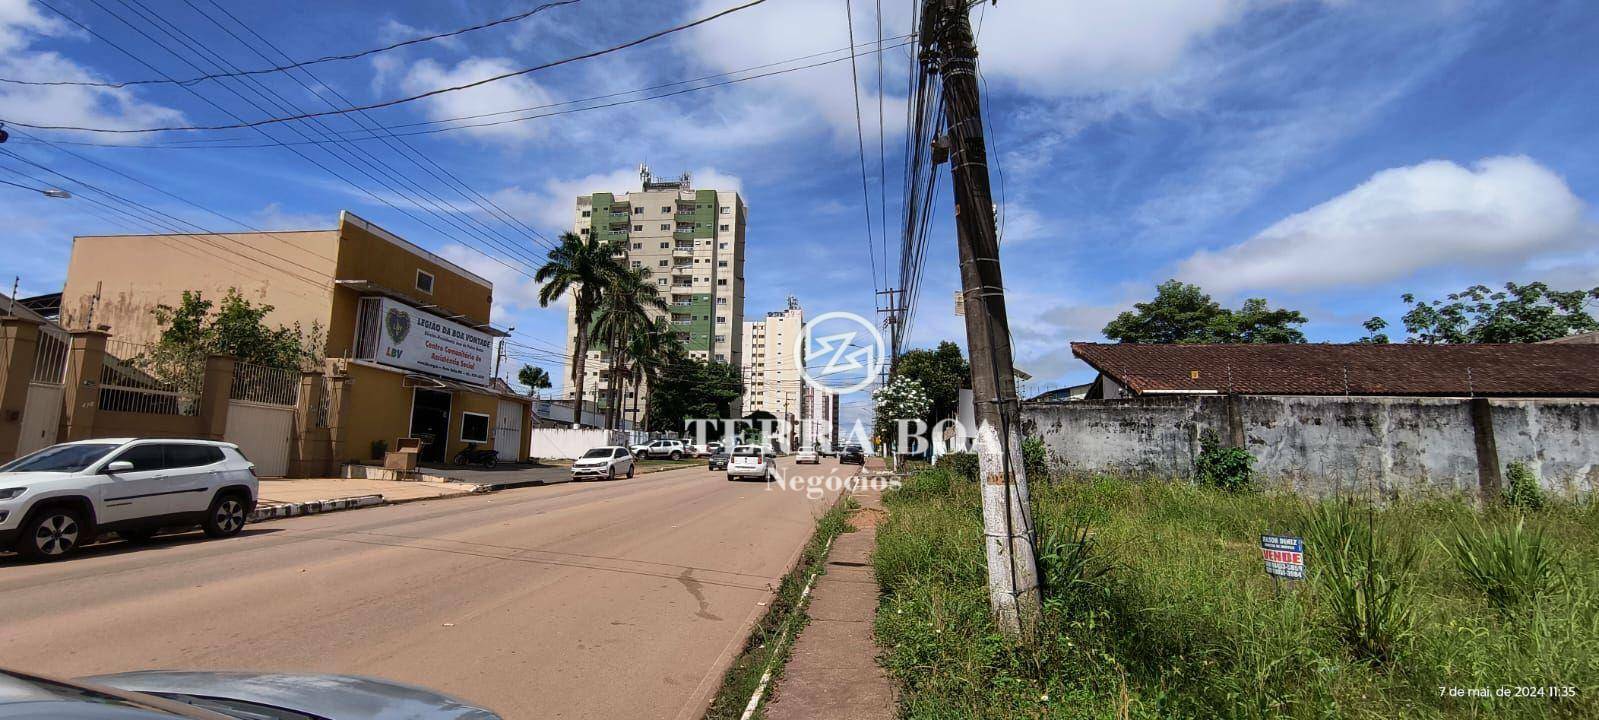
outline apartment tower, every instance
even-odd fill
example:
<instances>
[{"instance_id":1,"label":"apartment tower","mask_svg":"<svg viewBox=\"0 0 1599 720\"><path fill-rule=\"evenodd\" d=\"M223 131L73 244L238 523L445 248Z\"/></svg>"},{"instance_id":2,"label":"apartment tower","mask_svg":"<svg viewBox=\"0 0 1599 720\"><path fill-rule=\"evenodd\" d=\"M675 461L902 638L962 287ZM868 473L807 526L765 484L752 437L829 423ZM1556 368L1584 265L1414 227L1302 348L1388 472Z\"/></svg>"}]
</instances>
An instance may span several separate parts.
<instances>
[{"instance_id":1,"label":"apartment tower","mask_svg":"<svg viewBox=\"0 0 1599 720\"><path fill-rule=\"evenodd\" d=\"M790 296L787 309L767 313L763 320L743 323L743 346L745 350L742 369L746 388L744 407L745 414L761 411L768 412L797 432L803 415L806 387L801 374L800 359L796 359L796 346L802 342L804 314L797 300Z\"/></svg>"},{"instance_id":2,"label":"apartment tower","mask_svg":"<svg viewBox=\"0 0 1599 720\"><path fill-rule=\"evenodd\" d=\"M693 188L689 173L673 180L656 180L646 166L640 166L640 189L624 193L598 192L576 198L574 233L614 243L617 258L632 268L646 268L670 309L670 319L692 358L725 362L741 368L743 360L740 332L743 316L745 239L747 208L736 191ZM585 398L605 407L609 353L591 345L585 369ZM628 384L622 391L622 417L637 424L645 415L644 395ZM576 329L572 309L569 304L566 379L571 379L571 357Z\"/></svg>"}]
</instances>

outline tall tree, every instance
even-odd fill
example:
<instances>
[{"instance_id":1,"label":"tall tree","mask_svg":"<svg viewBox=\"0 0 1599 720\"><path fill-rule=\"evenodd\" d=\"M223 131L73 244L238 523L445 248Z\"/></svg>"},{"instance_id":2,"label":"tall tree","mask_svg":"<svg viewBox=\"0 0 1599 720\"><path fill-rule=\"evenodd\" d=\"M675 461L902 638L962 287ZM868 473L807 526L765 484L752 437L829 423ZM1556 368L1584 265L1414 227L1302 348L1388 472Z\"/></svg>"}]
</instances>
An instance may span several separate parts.
<instances>
[{"instance_id":1,"label":"tall tree","mask_svg":"<svg viewBox=\"0 0 1599 720\"><path fill-rule=\"evenodd\" d=\"M925 391L930 402L928 413L922 419L930 425L940 420L955 417L958 411L960 389L970 386L970 367L958 344L944 340L934 349L914 349L902 354L895 365L894 376L907 378L917 381Z\"/></svg>"},{"instance_id":2,"label":"tall tree","mask_svg":"<svg viewBox=\"0 0 1599 720\"><path fill-rule=\"evenodd\" d=\"M739 368L728 363L695 359L677 351L669 357L660 370L658 380L651 386L648 402L648 424L652 429L684 432L688 419L731 419L731 405L745 392Z\"/></svg>"},{"instance_id":3,"label":"tall tree","mask_svg":"<svg viewBox=\"0 0 1599 720\"><path fill-rule=\"evenodd\" d=\"M1599 301L1599 287L1586 290L1555 291L1542 282L1523 284L1508 282L1500 292L1483 285L1476 285L1458 293L1450 293L1444 300L1418 301L1412 293L1400 297L1409 307L1402 320L1411 342L1434 344L1445 343L1530 343L1559 338L1576 333L1599 330L1599 322L1589 310L1589 305Z\"/></svg>"},{"instance_id":4,"label":"tall tree","mask_svg":"<svg viewBox=\"0 0 1599 720\"><path fill-rule=\"evenodd\" d=\"M664 317L656 317L650 331L636 333L628 339L626 349L631 364L627 370L634 397L633 407L635 424L640 420L636 413L640 396L644 394L646 388L653 389L667 366L670 359L686 353L680 334L673 331L671 323ZM648 429L647 416L644 425Z\"/></svg>"},{"instance_id":5,"label":"tall tree","mask_svg":"<svg viewBox=\"0 0 1599 720\"><path fill-rule=\"evenodd\" d=\"M518 371L518 382L530 388L529 395L536 395L542 390L552 387L551 379L548 373L543 367L525 365Z\"/></svg>"},{"instance_id":6,"label":"tall tree","mask_svg":"<svg viewBox=\"0 0 1599 720\"><path fill-rule=\"evenodd\" d=\"M574 389L574 419L580 420L583 410L584 386L590 329L594 314L602 299L605 286L622 269L612 255L616 250L612 243L600 241L592 235L586 238L570 232L562 233L559 244L548 252L546 263L535 272L534 280L542 284L539 295L540 306L546 306L564 296L570 296L574 312L575 334L570 382Z\"/></svg>"},{"instance_id":7,"label":"tall tree","mask_svg":"<svg viewBox=\"0 0 1599 720\"><path fill-rule=\"evenodd\" d=\"M1126 343L1168 344L1255 343L1305 343L1305 335L1296 327L1308 321L1299 311L1270 307L1264 298L1249 298L1237 311L1222 307L1196 285L1169 279L1157 287L1156 297L1148 302L1134 304L1134 310L1123 312L1104 327L1103 334L1110 339Z\"/></svg>"},{"instance_id":8,"label":"tall tree","mask_svg":"<svg viewBox=\"0 0 1599 720\"><path fill-rule=\"evenodd\" d=\"M655 327L651 314L651 310L664 314L668 309L655 284L649 281L650 271L644 268L620 268L602 293L599 305L595 309L592 332L594 340L606 344L609 358L608 378L607 425L613 429L619 427L622 388L628 359L629 340L638 335L653 332Z\"/></svg>"}]
</instances>

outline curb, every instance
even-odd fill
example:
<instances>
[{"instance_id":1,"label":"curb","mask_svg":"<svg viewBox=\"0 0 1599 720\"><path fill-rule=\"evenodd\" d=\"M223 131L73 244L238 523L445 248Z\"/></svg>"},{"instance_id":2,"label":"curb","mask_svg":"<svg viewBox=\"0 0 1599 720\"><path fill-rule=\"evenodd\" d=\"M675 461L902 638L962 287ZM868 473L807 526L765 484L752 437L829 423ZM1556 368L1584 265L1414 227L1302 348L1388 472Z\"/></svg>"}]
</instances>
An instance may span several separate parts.
<instances>
[{"instance_id":1,"label":"curb","mask_svg":"<svg viewBox=\"0 0 1599 720\"><path fill-rule=\"evenodd\" d=\"M287 503L255 508L246 521L253 523L268 520L374 506L385 504L383 496L379 494L297 503Z\"/></svg>"}]
</instances>

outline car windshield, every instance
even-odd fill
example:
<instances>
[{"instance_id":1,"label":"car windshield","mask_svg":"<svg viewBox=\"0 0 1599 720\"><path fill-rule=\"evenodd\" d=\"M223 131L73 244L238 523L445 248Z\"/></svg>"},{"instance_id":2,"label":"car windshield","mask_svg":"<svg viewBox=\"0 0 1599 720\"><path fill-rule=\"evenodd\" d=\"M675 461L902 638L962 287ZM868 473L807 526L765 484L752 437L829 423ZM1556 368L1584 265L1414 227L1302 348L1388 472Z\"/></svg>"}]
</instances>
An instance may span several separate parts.
<instances>
[{"instance_id":1,"label":"car windshield","mask_svg":"<svg viewBox=\"0 0 1599 720\"><path fill-rule=\"evenodd\" d=\"M119 446L113 443L91 443L85 444L57 445L20 458L0 467L0 472L78 472L91 465Z\"/></svg>"},{"instance_id":2,"label":"car windshield","mask_svg":"<svg viewBox=\"0 0 1599 720\"><path fill-rule=\"evenodd\" d=\"M582 459L593 459L608 458L612 456L613 452L611 448L597 448L587 451L582 457Z\"/></svg>"}]
</instances>

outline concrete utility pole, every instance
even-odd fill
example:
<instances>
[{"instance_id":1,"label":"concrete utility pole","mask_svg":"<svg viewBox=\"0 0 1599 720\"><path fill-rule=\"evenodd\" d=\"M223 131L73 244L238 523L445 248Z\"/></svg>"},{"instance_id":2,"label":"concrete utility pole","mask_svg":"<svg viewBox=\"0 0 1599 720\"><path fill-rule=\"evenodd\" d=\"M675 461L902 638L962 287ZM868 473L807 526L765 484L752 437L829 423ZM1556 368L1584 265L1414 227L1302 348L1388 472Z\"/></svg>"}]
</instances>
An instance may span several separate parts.
<instances>
[{"instance_id":1,"label":"concrete utility pole","mask_svg":"<svg viewBox=\"0 0 1599 720\"><path fill-rule=\"evenodd\" d=\"M986 554L992 610L1001 631L1027 641L1035 637L1040 610L1039 585L1027 484L1021 457L1021 425L987 161L976 67L977 52L968 13L969 0L924 0L922 43L924 55L930 52L942 77L967 333L977 422L976 443L980 469Z\"/></svg>"}]
</instances>

